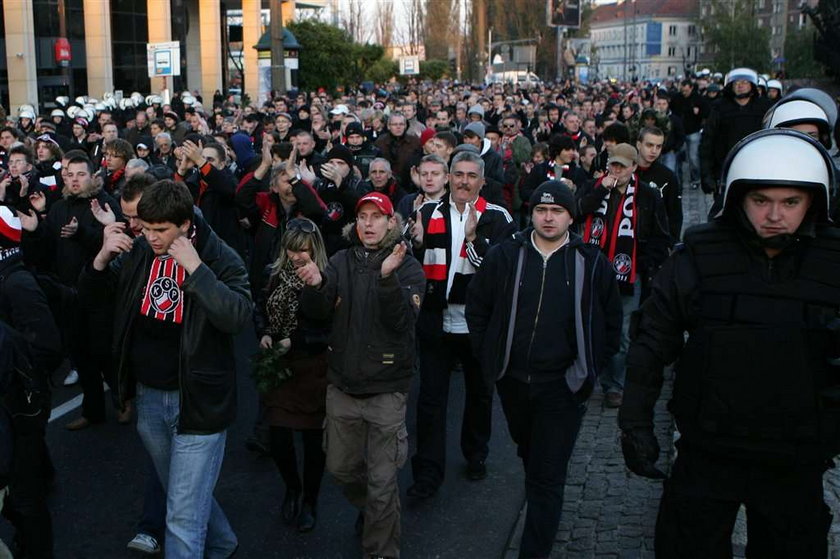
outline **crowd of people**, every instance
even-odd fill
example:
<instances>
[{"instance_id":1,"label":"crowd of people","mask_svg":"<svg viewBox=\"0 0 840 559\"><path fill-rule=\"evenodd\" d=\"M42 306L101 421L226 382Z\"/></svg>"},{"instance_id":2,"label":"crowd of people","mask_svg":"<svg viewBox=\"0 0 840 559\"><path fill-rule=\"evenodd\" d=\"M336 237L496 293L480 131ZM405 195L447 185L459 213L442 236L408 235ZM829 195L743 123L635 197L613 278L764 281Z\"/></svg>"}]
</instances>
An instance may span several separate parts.
<instances>
[{"instance_id":1,"label":"crowd of people","mask_svg":"<svg viewBox=\"0 0 840 559\"><path fill-rule=\"evenodd\" d=\"M234 337L253 326L259 346L252 375L260 396L250 448L273 457L286 490L278 516L303 534L316 528L322 475L328 470L359 513L355 525L365 557L399 557L401 523L397 472L410 457L413 481L404 493L411 499L433 499L446 477L447 405L452 374L464 374L465 400L460 437L464 476L475 483L487 478L493 399L496 391L523 464L528 508L519 556L549 557L560 520L567 467L590 395L600 389L607 407L620 408L621 443L631 472L662 479L651 418L666 365L679 361L672 409L680 432L680 454L665 488L657 531L658 557L723 557L737 506L745 502L757 512L749 527L750 546L762 557L825 557L826 513L817 479L837 449L840 281L834 271L840 248L834 231L837 104L815 88L790 91L744 67L720 76L705 73L659 83L556 83L522 91L510 84L396 83L340 95L294 91L257 106L240 106L220 96L205 104L198 95L134 96L122 103L60 98L49 115L25 106L0 129L0 344L14 361L0 359L0 382L8 414L2 414L0 485L9 485L3 513L15 526L17 557L53 557L47 490L54 471L45 442L52 374L66 370L65 384L81 383L82 413L64 426L74 432L107 421L106 381L118 423L134 422L147 453L143 514L129 549L172 557L230 557L239 543L214 494L229 428L237 416ZM683 236L682 185L715 197L709 224ZM409 457L406 400L416 372L419 384L414 453ZM295 453L295 435L302 437L303 458ZM792 488L767 499L780 483Z\"/></svg>"}]
</instances>

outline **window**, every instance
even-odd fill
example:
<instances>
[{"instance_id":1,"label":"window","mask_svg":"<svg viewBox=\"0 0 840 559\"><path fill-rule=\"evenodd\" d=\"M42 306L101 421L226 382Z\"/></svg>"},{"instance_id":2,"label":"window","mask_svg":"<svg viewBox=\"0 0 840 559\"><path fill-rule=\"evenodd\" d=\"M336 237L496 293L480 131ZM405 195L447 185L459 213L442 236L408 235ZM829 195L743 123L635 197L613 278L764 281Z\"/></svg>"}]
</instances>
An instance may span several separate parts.
<instances>
[{"instance_id":1,"label":"window","mask_svg":"<svg viewBox=\"0 0 840 559\"><path fill-rule=\"evenodd\" d=\"M676 36L677 34L677 26L675 25L670 25L669 28L669 33L668 31L669 36Z\"/></svg>"},{"instance_id":2,"label":"window","mask_svg":"<svg viewBox=\"0 0 840 559\"><path fill-rule=\"evenodd\" d=\"M692 24L688 26L687 31L689 36L695 36L696 34L696 26Z\"/></svg>"},{"instance_id":3,"label":"window","mask_svg":"<svg viewBox=\"0 0 840 559\"><path fill-rule=\"evenodd\" d=\"M675 66L668 66L667 71L668 76L672 76L676 75L677 69L677 67Z\"/></svg>"},{"instance_id":4,"label":"window","mask_svg":"<svg viewBox=\"0 0 840 559\"><path fill-rule=\"evenodd\" d=\"M675 47L671 46L673 47L668 47L668 56L670 57L674 57L676 54L676 47Z\"/></svg>"}]
</instances>

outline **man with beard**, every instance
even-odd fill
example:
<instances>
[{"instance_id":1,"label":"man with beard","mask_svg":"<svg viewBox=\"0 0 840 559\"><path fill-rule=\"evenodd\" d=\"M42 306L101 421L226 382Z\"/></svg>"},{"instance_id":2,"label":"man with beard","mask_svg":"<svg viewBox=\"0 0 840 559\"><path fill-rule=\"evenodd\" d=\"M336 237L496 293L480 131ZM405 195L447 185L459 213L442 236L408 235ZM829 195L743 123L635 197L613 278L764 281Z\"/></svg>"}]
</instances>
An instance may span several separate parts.
<instances>
[{"instance_id":1,"label":"man with beard","mask_svg":"<svg viewBox=\"0 0 840 559\"><path fill-rule=\"evenodd\" d=\"M466 318L473 349L487 378L495 380L510 433L524 466L527 509L518 557L525 559L550 556L562 512L567 469L586 407L600 370L618 347L622 308L611 264L600 251L569 231L577 209L573 193L559 181L546 181L533 192L530 201L532 227L504 241L486 256L467 291Z\"/></svg>"}]
</instances>

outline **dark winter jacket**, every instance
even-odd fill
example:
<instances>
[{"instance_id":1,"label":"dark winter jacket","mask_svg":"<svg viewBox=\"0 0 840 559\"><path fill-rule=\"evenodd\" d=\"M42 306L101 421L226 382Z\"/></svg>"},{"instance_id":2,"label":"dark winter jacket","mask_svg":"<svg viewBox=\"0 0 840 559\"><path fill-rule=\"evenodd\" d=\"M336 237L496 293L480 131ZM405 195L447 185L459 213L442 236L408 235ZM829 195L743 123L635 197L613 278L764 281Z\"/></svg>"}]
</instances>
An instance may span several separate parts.
<instances>
[{"instance_id":1,"label":"dark winter jacket","mask_svg":"<svg viewBox=\"0 0 840 559\"><path fill-rule=\"evenodd\" d=\"M514 341L508 338L510 322L515 319L517 306L524 298L559 297L567 294L574 299L574 324L569 326L570 344L576 347L577 356L565 372L572 391L591 390L599 372L610 357L617 352L622 321L622 306L612 266L597 247L585 244L579 236L572 234L569 243L550 256L541 283L521 283L516 302L513 293L521 253L524 261L543 258L532 245L531 236L533 229L529 228L491 249L467 291L466 315L473 349L486 375L494 379L501 378L508 370L510 363L509 349ZM538 338L527 357L531 372L538 376L548 372L564 355L556 355L560 344L553 344L552 337L558 334L554 316L547 316L538 302L535 321L527 323L514 323L514 333L524 328Z\"/></svg>"},{"instance_id":2,"label":"dark winter jacket","mask_svg":"<svg viewBox=\"0 0 840 559\"><path fill-rule=\"evenodd\" d=\"M90 209L90 201L96 199L102 207L107 203L120 221L122 217L119 203L91 182L90 189L77 195L71 195L65 186L64 196L51 207L45 219L41 221L34 232L23 232L21 248L27 265L33 266L41 273L54 275L63 285L75 286L82 268L94 258L101 248L103 227L95 218ZM78 223L77 233L69 237L61 237L61 228L68 224L74 217Z\"/></svg>"},{"instance_id":3,"label":"dark winter jacket","mask_svg":"<svg viewBox=\"0 0 840 559\"><path fill-rule=\"evenodd\" d=\"M405 134L398 138L394 137L390 132L382 134L373 144L382 152L382 157L386 158L391 164L393 175L400 183L403 187L408 188L413 186L410 174L411 166L420 160L422 153L419 138L416 136Z\"/></svg>"},{"instance_id":4,"label":"dark winter jacket","mask_svg":"<svg viewBox=\"0 0 840 559\"><path fill-rule=\"evenodd\" d=\"M408 393L415 363L415 325L422 302L425 280L420 264L414 257L407 254L399 267L388 278L382 278L380 272L382 263L401 239L402 221L397 217L397 224L386 236L379 250L369 251L363 247L352 224L345 228L353 246L333 255L323 275L323 281L318 288L306 287L302 290L300 311L314 319L332 317L332 329L328 354L328 381L345 393L360 396L391 392Z\"/></svg>"},{"instance_id":5,"label":"dark winter jacket","mask_svg":"<svg viewBox=\"0 0 840 559\"><path fill-rule=\"evenodd\" d=\"M672 240L676 242L680 239L683 220L682 199L681 201L682 188L674 172L657 160L649 168L638 167L637 171L640 179L659 191L664 203L668 219L669 229Z\"/></svg>"},{"instance_id":6,"label":"dark winter jacket","mask_svg":"<svg viewBox=\"0 0 840 559\"><path fill-rule=\"evenodd\" d=\"M196 248L203 264L181 284L184 297L184 316L180 336L180 355L171 357L179 360L180 411L178 433L201 434L218 433L234 422L237 400L234 337L246 327L251 319L252 305L246 269L240 257L215 234L200 217L195 216ZM79 294L81 305L96 314L108 313L112 318L112 330L101 335L111 337L111 348L117 364L117 395L121 404L133 398L136 381L126 359L133 329L140 312L142 297L154 255L145 238L136 238L131 251L118 255L102 273L89 266L85 268L79 282Z\"/></svg>"},{"instance_id":7,"label":"dark winter jacket","mask_svg":"<svg viewBox=\"0 0 840 559\"><path fill-rule=\"evenodd\" d=\"M192 171L186 178L176 174L175 179L186 183L193 197L195 205L199 207L208 225L232 248L241 254L244 248L243 233L238 223L236 208L235 196L237 183L232 174L226 169L220 170L208 162L200 169Z\"/></svg>"}]
</instances>

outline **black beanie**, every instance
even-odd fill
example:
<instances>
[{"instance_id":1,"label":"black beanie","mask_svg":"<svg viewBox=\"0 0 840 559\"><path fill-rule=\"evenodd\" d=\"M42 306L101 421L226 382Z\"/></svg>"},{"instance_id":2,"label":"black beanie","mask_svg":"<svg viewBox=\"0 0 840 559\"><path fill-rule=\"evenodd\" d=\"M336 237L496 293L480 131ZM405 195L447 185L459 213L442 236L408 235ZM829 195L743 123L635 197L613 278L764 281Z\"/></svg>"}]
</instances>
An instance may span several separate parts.
<instances>
[{"instance_id":1,"label":"black beanie","mask_svg":"<svg viewBox=\"0 0 840 559\"><path fill-rule=\"evenodd\" d=\"M348 148L343 145L339 144L334 147L328 152L326 156L326 160L337 159L345 161L348 165L352 168L354 164L354 160L352 152Z\"/></svg>"},{"instance_id":2,"label":"black beanie","mask_svg":"<svg viewBox=\"0 0 840 559\"><path fill-rule=\"evenodd\" d=\"M529 201L529 206L531 210L539 204L549 204L558 205L564 207L573 218L576 214L576 204L574 195L569 188L559 181L555 180L551 180L542 183L531 195Z\"/></svg>"}]
</instances>

